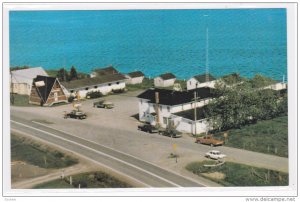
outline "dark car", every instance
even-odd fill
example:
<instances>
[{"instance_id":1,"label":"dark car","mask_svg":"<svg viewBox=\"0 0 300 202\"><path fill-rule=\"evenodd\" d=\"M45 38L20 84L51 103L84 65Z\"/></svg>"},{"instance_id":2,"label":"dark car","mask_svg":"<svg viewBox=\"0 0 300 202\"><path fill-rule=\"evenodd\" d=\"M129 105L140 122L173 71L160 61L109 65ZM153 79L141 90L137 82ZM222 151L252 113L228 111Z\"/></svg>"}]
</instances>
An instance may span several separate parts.
<instances>
[{"instance_id":1,"label":"dark car","mask_svg":"<svg viewBox=\"0 0 300 202\"><path fill-rule=\"evenodd\" d=\"M158 131L159 130L155 127L149 124L142 124L144 125L140 125L138 126L138 130L139 130L151 133L157 133Z\"/></svg>"},{"instance_id":2,"label":"dark car","mask_svg":"<svg viewBox=\"0 0 300 202\"><path fill-rule=\"evenodd\" d=\"M181 132L180 132L176 130L169 130L161 129L157 132L161 135L166 136L174 138L178 138L182 137L182 136Z\"/></svg>"},{"instance_id":3,"label":"dark car","mask_svg":"<svg viewBox=\"0 0 300 202\"><path fill-rule=\"evenodd\" d=\"M86 117L86 114L80 111L72 110L74 111L72 111L69 113L65 114L64 118L72 118L79 119L83 120L81 119L86 119L87 115Z\"/></svg>"},{"instance_id":4,"label":"dark car","mask_svg":"<svg viewBox=\"0 0 300 202\"><path fill-rule=\"evenodd\" d=\"M110 109L114 108L114 104L111 102L103 100L96 102L93 103L93 107L101 108Z\"/></svg>"}]
</instances>

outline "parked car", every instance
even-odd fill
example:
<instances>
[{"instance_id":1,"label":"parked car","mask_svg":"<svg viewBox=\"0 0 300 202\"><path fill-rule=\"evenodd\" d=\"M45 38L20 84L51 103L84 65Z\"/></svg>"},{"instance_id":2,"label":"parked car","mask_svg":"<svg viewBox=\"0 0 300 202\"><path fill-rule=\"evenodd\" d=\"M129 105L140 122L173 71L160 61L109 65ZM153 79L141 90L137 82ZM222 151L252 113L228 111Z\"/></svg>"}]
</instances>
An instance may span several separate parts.
<instances>
[{"instance_id":1,"label":"parked car","mask_svg":"<svg viewBox=\"0 0 300 202\"><path fill-rule=\"evenodd\" d=\"M220 146L224 144L224 141L216 139L211 135L207 135L209 136L200 137L196 138L196 139L195 143L206 144L206 145L215 146Z\"/></svg>"},{"instance_id":2,"label":"parked car","mask_svg":"<svg viewBox=\"0 0 300 202\"><path fill-rule=\"evenodd\" d=\"M181 131L180 133L179 131L172 129L161 129L157 132L161 135L166 136L174 138L178 138L182 137Z\"/></svg>"},{"instance_id":3,"label":"parked car","mask_svg":"<svg viewBox=\"0 0 300 202\"><path fill-rule=\"evenodd\" d=\"M72 118L79 119L83 120L81 119L86 119L86 117L87 117L85 113L84 113L80 111L74 110L69 113L65 114L64 118Z\"/></svg>"},{"instance_id":4,"label":"parked car","mask_svg":"<svg viewBox=\"0 0 300 202\"><path fill-rule=\"evenodd\" d=\"M226 155L220 153L222 152L216 150L212 150L208 152L205 154L205 157L217 160L220 159L222 159L226 157Z\"/></svg>"},{"instance_id":5,"label":"parked car","mask_svg":"<svg viewBox=\"0 0 300 202\"><path fill-rule=\"evenodd\" d=\"M93 103L93 107L101 108L110 109L114 108L114 104L111 102L103 100L99 100L101 101L95 102Z\"/></svg>"},{"instance_id":6,"label":"parked car","mask_svg":"<svg viewBox=\"0 0 300 202\"><path fill-rule=\"evenodd\" d=\"M157 133L158 131L159 130L155 127L149 124L142 124L144 125L140 125L138 126L138 130L139 130L151 133Z\"/></svg>"}]
</instances>

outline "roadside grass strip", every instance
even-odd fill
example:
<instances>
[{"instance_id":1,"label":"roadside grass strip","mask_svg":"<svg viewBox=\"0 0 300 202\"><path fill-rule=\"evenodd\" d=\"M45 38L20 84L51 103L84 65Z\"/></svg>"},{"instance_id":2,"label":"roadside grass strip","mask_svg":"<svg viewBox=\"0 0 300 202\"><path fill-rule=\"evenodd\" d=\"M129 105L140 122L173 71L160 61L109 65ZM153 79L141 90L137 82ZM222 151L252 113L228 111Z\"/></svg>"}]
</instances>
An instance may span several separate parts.
<instances>
[{"instance_id":1,"label":"roadside grass strip","mask_svg":"<svg viewBox=\"0 0 300 202\"><path fill-rule=\"evenodd\" d=\"M63 178L40 184L35 186L34 188L37 189L42 189L63 188L128 188L132 187L130 185L111 176L103 172L98 171L94 171L94 172L81 173L76 175L71 176L67 176ZM71 181L69 180L72 179Z\"/></svg>"},{"instance_id":2,"label":"roadside grass strip","mask_svg":"<svg viewBox=\"0 0 300 202\"><path fill-rule=\"evenodd\" d=\"M30 164L38 166L42 168L62 168L70 166L78 163L78 160L63 153L59 151L55 150L43 145L37 143L29 139L17 136L18 135L11 134L11 158L12 162L15 161L24 161Z\"/></svg>"},{"instance_id":3,"label":"roadside grass strip","mask_svg":"<svg viewBox=\"0 0 300 202\"><path fill-rule=\"evenodd\" d=\"M255 124L241 127L241 129L232 129L228 131L228 137L225 141L225 146L243 149L258 152L284 157L288 157L288 116L283 116L269 120L260 121ZM223 138L223 132L213 135L217 138Z\"/></svg>"},{"instance_id":4,"label":"roadside grass strip","mask_svg":"<svg viewBox=\"0 0 300 202\"><path fill-rule=\"evenodd\" d=\"M230 187L233 186L288 186L288 174L282 172L261 168L230 162L225 162L224 164L217 166L210 166L216 164L216 161L208 160L198 162L193 162L187 165L186 168L189 171L197 175L207 178L224 186Z\"/></svg>"}]
</instances>

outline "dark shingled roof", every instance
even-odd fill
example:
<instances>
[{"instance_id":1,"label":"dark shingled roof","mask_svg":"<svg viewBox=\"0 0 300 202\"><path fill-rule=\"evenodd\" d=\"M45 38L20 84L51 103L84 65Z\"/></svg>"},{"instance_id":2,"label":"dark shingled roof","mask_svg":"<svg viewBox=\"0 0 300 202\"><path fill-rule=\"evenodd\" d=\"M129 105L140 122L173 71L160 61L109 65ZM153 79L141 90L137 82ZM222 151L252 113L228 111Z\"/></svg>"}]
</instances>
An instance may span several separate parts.
<instances>
[{"instance_id":1,"label":"dark shingled roof","mask_svg":"<svg viewBox=\"0 0 300 202\"><path fill-rule=\"evenodd\" d=\"M51 77L38 75L37 77L33 79L33 84L36 88L39 94L39 95L43 101L44 102L46 102L49 95L51 91L56 79L55 77ZM42 81L43 81L45 85L43 86L36 86L34 83Z\"/></svg>"},{"instance_id":2,"label":"dark shingled roof","mask_svg":"<svg viewBox=\"0 0 300 202\"><path fill-rule=\"evenodd\" d=\"M200 74L202 75L197 75L192 77L194 78L200 83L205 83L206 81L206 74ZM208 77L209 81L212 81L217 79L210 74L208 74Z\"/></svg>"},{"instance_id":3,"label":"dark shingled roof","mask_svg":"<svg viewBox=\"0 0 300 202\"><path fill-rule=\"evenodd\" d=\"M194 115L194 111L195 109L189 109L191 110L187 110L175 113L173 114L190 120L192 120L194 121L195 119ZM201 120L202 119L207 118L207 116L205 112L206 108L207 107L201 107L197 108L196 111L197 116L197 120Z\"/></svg>"},{"instance_id":4,"label":"dark shingled roof","mask_svg":"<svg viewBox=\"0 0 300 202\"><path fill-rule=\"evenodd\" d=\"M164 80L173 79L177 77L173 74L171 73L164 73L166 74L162 74L158 77L160 77Z\"/></svg>"},{"instance_id":5,"label":"dark shingled roof","mask_svg":"<svg viewBox=\"0 0 300 202\"><path fill-rule=\"evenodd\" d=\"M150 103L155 103L155 92L159 92L159 102L160 104L169 105L177 105L192 102L192 101L194 97L194 92L196 91L197 92L197 96L201 99L209 98L214 97L213 93L213 89L206 87L202 87L204 88L199 88L187 91L177 91L166 89L156 89L158 88L153 89L149 89L145 91L136 97L149 100Z\"/></svg>"},{"instance_id":6,"label":"dark shingled roof","mask_svg":"<svg viewBox=\"0 0 300 202\"><path fill-rule=\"evenodd\" d=\"M113 74L117 74L121 73L112 66L108 66L110 67L102 68L95 68L94 73L95 71L98 76L109 75Z\"/></svg>"},{"instance_id":7,"label":"dark shingled roof","mask_svg":"<svg viewBox=\"0 0 300 202\"><path fill-rule=\"evenodd\" d=\"M134 72L133 72L126 74L132 78L141 77L145 75L140 71L136 71Z\"/></svg>"},{"instance_id":8,"label":"dark shingled roof","mask_svg":"<svg viewBox=\"0 0 300 202\"><path fill-rule=\"evenodd\" d=\"M69 82L61 82L61 83L65 88L69 89L73 89L86 87L95 85L100 84L125 80L126 78L124 75L120 74L110 74L112 75L107 75L99 77L89 78L81 79L77 80L73 80Z\"/></svg>"}]
</instances>

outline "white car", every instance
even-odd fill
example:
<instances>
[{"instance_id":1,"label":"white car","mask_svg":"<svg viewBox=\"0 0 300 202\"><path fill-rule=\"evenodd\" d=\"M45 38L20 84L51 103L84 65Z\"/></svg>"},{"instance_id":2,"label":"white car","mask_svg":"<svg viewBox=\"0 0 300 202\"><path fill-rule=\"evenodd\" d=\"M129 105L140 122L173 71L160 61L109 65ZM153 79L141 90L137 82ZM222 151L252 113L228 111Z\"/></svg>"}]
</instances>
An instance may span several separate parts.
<instances>
[{"instance_id":1,"label":"white car","mask_svg":"<svg viewBox=\"0 0 300 202\"><path fill-rule=\"evenodd\" d=\"M216 150L212 150L210 151L205 154L205 157L213 159L217 159L215 160L219 159L222 159L226 157L226 155L220 153L222 152Z\"/></svg>"}]
</instances>

